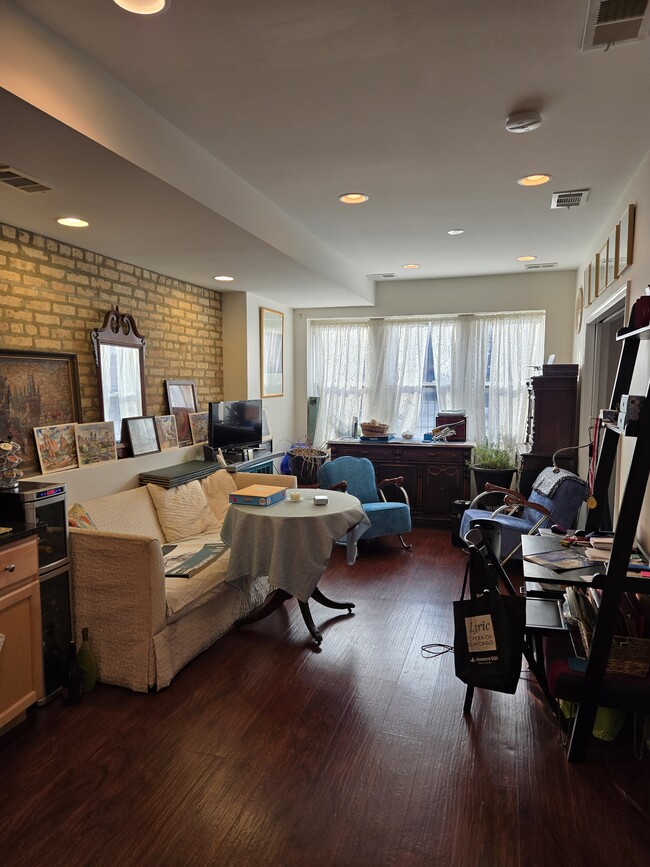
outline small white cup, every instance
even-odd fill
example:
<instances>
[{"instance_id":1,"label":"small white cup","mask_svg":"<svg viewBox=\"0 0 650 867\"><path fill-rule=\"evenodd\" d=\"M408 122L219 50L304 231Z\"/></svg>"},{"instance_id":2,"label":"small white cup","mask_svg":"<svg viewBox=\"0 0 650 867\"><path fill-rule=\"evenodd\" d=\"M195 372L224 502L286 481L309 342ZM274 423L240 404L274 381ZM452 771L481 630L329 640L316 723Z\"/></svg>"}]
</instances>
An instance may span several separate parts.
<instances>
[{"instance_id":1,"label":"small white cup","mask_svg":"<svg viewBox=\"0 0 650 867\"><path fill-rule=\"evenodd\" d=\"M301 494L299 490L294 489L292 490L288 490L288 497L289 501L294 502L299 502L301 499Z\"/></svg>"}]
</instances>

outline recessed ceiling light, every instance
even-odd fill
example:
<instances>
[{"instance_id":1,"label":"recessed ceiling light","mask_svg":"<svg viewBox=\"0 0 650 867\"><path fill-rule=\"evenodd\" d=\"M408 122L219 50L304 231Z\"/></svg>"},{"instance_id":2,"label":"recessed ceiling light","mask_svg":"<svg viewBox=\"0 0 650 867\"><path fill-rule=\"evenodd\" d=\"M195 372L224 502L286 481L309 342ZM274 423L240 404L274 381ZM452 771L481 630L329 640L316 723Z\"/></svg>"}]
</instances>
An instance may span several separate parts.
<instances>
[{"instance_id":1,"label":"recessed ceiling light","mask_svg":"<svg viewBox=\"0 0 650 867\"><path fill-rule=\"evenodd\" d=\"M71 217L66 217L58 218L57 221L60 224L69 227L81 228L88 227L89 223L85 220L75 217L69 216Z\"/></svg>"},{"instance_id":2,"label":"recessed ceiling light","mask_svg":"<svg viewBox=\"0 0 650 867\"><path fill-rule=\"evenodd\" d=\"M413 270L418 269L422 266L419 265L421 264L413 263L402 264L402 268L408 270Z\"/></svg>"},{"instance_id":3,"label":"recessed ceiling light","mask_svg":"<svg viewBox=\"0 0 650 867\"><path fill-rule=\"evenodd\" d=\"M345 204L358 204L367 202L369 200L369 196L365 194L361 193L347 193L338 196L338 200Z\"/></svg>"},{"instance_id":4,"label":"recessed ceiling light","mask_svg":"<svg viewBox=\"0 0 650 867\"><path fill-rule=\"evenodd\" d=\"M214 280L224 282L230 282L234 280L235 278L231 276L225 275L219 275L221 276L216 276L215 275Z\"/></svg>"},{"instance_id":5,"label":"recessed ceiling light","mask_svg":"<svg viewBox=\"0 0 650 867\"><path fill-rule=\"evenodd\" d=\"M517 261L526 262L534 261L538 257L530 255L526 255L528 256L523 256L517 257Z\"/></svg>"},{"instance_id":6,"label":"recessed ceiling light","mask_svg":"<svg viewBox=\"0 0 650 867\"><path fill-rule=\"evenodd\" d=\"M465 230L459 229L452 229L447 232L448 234L453 236L462 234L466 231Z\"/></svg>"},{"instance_id":7,"label":"recessed ceiling light","mask_svg":"<svg viewBox=\"0 0 650 867\"><path fill-rule=\"evenodd\" d=\"M533 186L546 184L550 181L551 177L549 174L533 174L517 179L517 184L524 186Z\"/></svg>"},{"instance_id":8,"label":"recessed ceiling light","mask_svg":"<svg viewBox=\"0 0 650 867\"><path fill-rule=\"evenodd\" d=\"M129 12L144 15L153 15L163 11L169 6L171 0L113 0L119 7Z\"/></svg>"}]
</instances>

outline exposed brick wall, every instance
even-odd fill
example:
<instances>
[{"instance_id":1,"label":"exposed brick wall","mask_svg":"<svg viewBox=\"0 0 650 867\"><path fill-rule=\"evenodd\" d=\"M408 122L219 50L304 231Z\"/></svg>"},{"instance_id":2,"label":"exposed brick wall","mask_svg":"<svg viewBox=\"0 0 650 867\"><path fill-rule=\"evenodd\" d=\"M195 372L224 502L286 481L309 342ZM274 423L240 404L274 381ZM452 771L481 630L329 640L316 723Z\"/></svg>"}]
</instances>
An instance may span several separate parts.
<instances>
[{"instance_id":1,"label":"exposed brick wall","mask_svg":"<svg viewBox=\"0 0 650 867\"><path fill-rule=\"evenodd\" d=\"M0 348L75 353L78 359L83 421L95 421L101 419L97 377L90 335L93 329L101 326L106 312L118 304L121 312L131 314L146 342L146 402L148 415L168 413L164 379L194 379L201 409L207 408L207 402L223 398L223 333L221 297L220 293L157 274L135 265L0 223Z\"/></svg>"}]
</instances>

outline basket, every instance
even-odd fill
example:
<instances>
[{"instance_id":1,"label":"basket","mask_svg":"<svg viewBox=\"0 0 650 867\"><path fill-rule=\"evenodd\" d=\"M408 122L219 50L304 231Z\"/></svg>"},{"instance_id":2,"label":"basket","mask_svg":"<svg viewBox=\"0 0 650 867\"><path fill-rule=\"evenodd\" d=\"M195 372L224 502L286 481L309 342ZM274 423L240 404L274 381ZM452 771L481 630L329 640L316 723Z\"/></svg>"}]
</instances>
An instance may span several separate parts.
<instances>
[{"instance_id":1,"label":"basket","mask_svg":"<svg viewBox=\"0 0 650 867\"><path fill-rule=\"evenodd\" d=\"M607 673L643 677L647 675L650 668L650 640L625 636L613 635L612 639L609 658L606 669ZM581 620L577 621L585 653L588 654L591 644L592 634Z\"/></svg>"},{"instance_id":2,"label":"basket","mask_svg":"<svg viewBox=\"0 0 650 867\"><path fill-rule=\"evenodd\" d=\"M385 424L368 422L364 423L362 421L361 426L362 434L367 437L371 437L384 436L388 433L389 425Z\"/></svg>"}]
</instances>

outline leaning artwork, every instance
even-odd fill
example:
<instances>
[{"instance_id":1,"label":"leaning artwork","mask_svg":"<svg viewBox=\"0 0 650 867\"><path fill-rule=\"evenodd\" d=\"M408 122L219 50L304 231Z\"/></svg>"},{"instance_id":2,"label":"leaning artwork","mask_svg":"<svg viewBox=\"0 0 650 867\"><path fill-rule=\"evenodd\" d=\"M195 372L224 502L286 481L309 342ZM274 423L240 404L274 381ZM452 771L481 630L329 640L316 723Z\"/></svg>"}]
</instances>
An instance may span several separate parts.
<instances>
[{"instance_id":1,"label":"leaning artwork","mask_svg":"<svg viewBox=\"0 0 650 867\"><path fill-rule=\"evenodd\" d=\"M78 456L80 466L86 466L104 462L117 460L115 434L113 421L101 422L81 424L76 425L75 432Z\"/></svg>"},{"instance_id":2,"label":"leaning artwork","mask_svg":"<svg viewBox=\"0 0 650 867\"><path fill-rule=\"evenodd\" d=\"M155 424L161 450L172 449L179 448L179 443L176 422L176 417L173 415L155 416Z\"/></svg>"},{"instance_id":3,"label":"leaning artwork","mask_svg":"<svg viewBox=\"0 0 650 867\"><path fill-rule=\"evenodd\" d=\"M192 440L194 445L206 443L208 440L208 412L189 413L189 420L192 436Z\"/></svg>"},{"instance_id":4,"label":"leaning artwork","mask_svg":"<svg viewBox=\"0 0 650 867\"><path fill-rule=\"evenodd\" d=\"M75 424L63 424L33 428L38 456L43 474L79 467L75 435Z\"/></svg>"}]
</instances>

